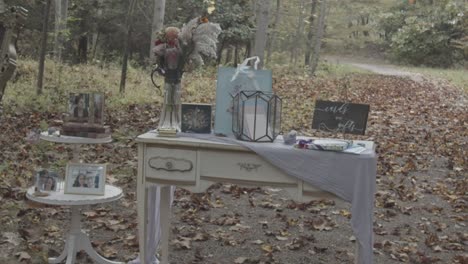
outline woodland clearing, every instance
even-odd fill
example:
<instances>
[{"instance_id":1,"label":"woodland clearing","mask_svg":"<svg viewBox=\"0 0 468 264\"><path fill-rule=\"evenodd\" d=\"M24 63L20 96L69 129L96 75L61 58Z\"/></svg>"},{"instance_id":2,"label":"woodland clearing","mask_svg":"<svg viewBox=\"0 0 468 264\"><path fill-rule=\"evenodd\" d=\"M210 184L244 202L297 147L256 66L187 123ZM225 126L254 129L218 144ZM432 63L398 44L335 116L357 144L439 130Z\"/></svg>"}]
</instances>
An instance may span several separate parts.
<instances>
[{"instance_id":1,"label":"woodland clearing","mask_svg":"<svg viewBox=\"0 0 468 264\"><path fill-rule=\"evenodd\" d=\"M376 141L379 159L374 219L375 243L375 263L468 263L467 202L467 160L468 124L466 92L446 81L423 78L417 82L406 77L360 73L319 75L312 78L302 74L294 74L284 70L274 71L273 89L285 100L283 111L283 132L295 129L308 136L330 136L311 129L312 110L315 99L343 100L345 93L343 87L348 86L347 95L350 101L372 105L366 135L351 137ZM202 194L192 194L177 188L172 220L170 255L171 263L183 264L194 263L283 263L352 263L355 243L349 223L349 204L338 201L318 200L299 204L294 202L281 190L265 186L261 188L242 188L235 185L217 184ZM106 69L63 68L59 85L47 87L43 97L28 96L30 91L23 89L34 80L33 65L20 67L17 77L6 91L5 111L1 117L2 127L0 161L0 263L45 263L48 256L57 256L64 245L63 241L68 225L70 210L65 207L43 206L26 201L25 192L32 182L34 170L48 165L56 169L64 168L73 150L67 145L44 143L31 144L25 141L26 134L36 127L59 126L67 93L79 84L84 89L108 86L117 87L115 75ZM97 251L108 258L125 262L137 256L136 182L137 160L135 137L156 127L161 99L155 90L137 90L138 87L149 87L148 77L138 69L131 69L129 74L128 99L110 90L103 90L110 99L107 111L106 123L112 127L114 143L83 147L81 158L82 162L109 163L108 182L124 189L125 197L115 203L89 207L83 213L85 226ZM214 69L185 75L183 101L214 103L215 81ZM79 254L77 263L91 263L85 254Z\"/></svg>"}]
</instances>

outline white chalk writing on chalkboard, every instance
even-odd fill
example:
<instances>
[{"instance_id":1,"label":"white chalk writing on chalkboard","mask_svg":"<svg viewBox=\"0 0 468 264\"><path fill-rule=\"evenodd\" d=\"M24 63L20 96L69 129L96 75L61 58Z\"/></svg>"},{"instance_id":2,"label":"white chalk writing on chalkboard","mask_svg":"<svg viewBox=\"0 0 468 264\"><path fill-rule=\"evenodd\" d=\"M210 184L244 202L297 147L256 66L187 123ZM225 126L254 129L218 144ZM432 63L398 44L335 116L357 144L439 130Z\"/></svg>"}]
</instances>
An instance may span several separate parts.
<instances>
[{"instance_id":1,"label":"white chalk writing on chalkboard","mask_svg":"<svg viewBox=\"0 0 468 264\"><path fill-rule=\"evenodd\" d=\"M356 125L354 121L350 120L345 120L347 121L343 123L341 122L338 123L337 128L333 129L332 128L328 128L326 124L322 122L322 123L319 124L319 130L323 130L324 131L338 133L351 132L349 133L356 132L361 132L364 130L356 128Z\"/></svg>"},{"instance_id":2,"label":"white chalk writing on chalkboard","mask_svg":"<svg viewBox=\"0 0 468 264\"><path fill-rule=\"evenodd\" d=\"M338 113L344 115L348 112L349 108L349 103L345 103L339 106L328 106L322 109L318 108L315 109L318 111L328 112L331 113L336 114Z\"/></svg>"}]
</instances>

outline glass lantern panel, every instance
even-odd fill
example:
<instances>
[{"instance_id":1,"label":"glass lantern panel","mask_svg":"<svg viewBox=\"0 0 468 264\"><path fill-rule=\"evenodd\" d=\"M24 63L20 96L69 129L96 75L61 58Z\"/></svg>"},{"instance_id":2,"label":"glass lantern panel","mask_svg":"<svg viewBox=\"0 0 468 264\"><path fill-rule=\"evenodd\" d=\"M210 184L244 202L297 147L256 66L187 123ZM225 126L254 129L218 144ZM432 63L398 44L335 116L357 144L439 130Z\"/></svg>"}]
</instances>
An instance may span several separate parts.
<instances>
[{"instance_id":1,"label":"glass lantern panel","mask_svg":"<svg viewBox=\"0 0 468 264\"><path fill-rule=\"evenodd\" d=\"M231 110L232 116L232 130L234 134L238 134L240 130L239 125L240 125L239 120L240 116L239 109L240 97L241 96L237 95L233 98L232 102L232 106Z\"/></svg>"},{"instance_id":2,"label":"glass lantern panel","mask_svg":"<svg viewBox=\"0 0 468 264\"><path fill-rule=\"evenodd\" d=\"M275 125L274 130L275 138L281 131L281 116L282 102L280 98L278 97L276 97L275 102L276 100L275 107L275 112L276 110L275 117Z\"/></svg>"},{"instance_id":3,"label":"glass lantern panel","mask_svg":"<svg viewBox=\"0 0 468 264\"><path fill-rule=\"evenodd\" d=\"M274 98L272 98L269 103L268 118L268 125L270 129L268 130L268 134L270 138L274 138L274 129L276 120L275 119L276 110L276 106Z\"/></svg>"}]
</instances>

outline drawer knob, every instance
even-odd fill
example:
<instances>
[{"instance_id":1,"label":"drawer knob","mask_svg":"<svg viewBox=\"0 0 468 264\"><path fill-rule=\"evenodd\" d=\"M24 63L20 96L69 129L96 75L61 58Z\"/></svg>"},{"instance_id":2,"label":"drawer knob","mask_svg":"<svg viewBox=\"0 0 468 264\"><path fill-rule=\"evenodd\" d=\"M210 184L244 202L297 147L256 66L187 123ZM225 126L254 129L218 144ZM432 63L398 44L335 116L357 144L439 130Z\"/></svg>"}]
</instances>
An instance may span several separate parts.
<instances>
[{"instance_id":1,"label":"drawer knob","mask_svg":"<svg viewBox=\"0 0 468 264\"><path fill-rule=\"evenodd\" d=\"M166 168L169 170L173 169L173 163L169 161L167 162L166 163Z\"/></svg>"},{"instance_id":2,"label":"drawer knob","mask_svg":"<svg viewBox=\"0 0 468 264\"><path fill-rule=\"evenodd\" d=\"M185 172L190 171L193 169L193 165L192 161L185 159L180 158L164 157L156 156L158 157L153 157L149 159L148 163L149 167L150 167L156 170L173 171Z\"/></svg>"}]
</instances>

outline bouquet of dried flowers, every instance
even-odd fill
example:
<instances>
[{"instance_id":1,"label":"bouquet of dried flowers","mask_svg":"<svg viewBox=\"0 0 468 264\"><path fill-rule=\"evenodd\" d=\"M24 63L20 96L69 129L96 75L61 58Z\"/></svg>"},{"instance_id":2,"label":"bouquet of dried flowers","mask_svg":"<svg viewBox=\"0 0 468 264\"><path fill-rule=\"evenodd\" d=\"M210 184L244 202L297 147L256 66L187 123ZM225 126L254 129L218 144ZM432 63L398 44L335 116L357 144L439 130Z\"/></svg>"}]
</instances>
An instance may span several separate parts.
<instances>
[{"instance_id":1,"label":"bouquet of dried flowers","mask_svg":"<svg viewBox=\"0 0 468 264\"><path fill-rule=\"evenodd\" d=\"M221 31L219 24L209 22L207 18L202 18L198 17L191 20L180 29L176 27L169 27L158 33L153 50L156 56L157 70L160 74L165 76L165 81L174 82L179 82L184 71L204 65L204 58L217 58L216 49L217 39Z\"/></svg>"}]
</instances>

